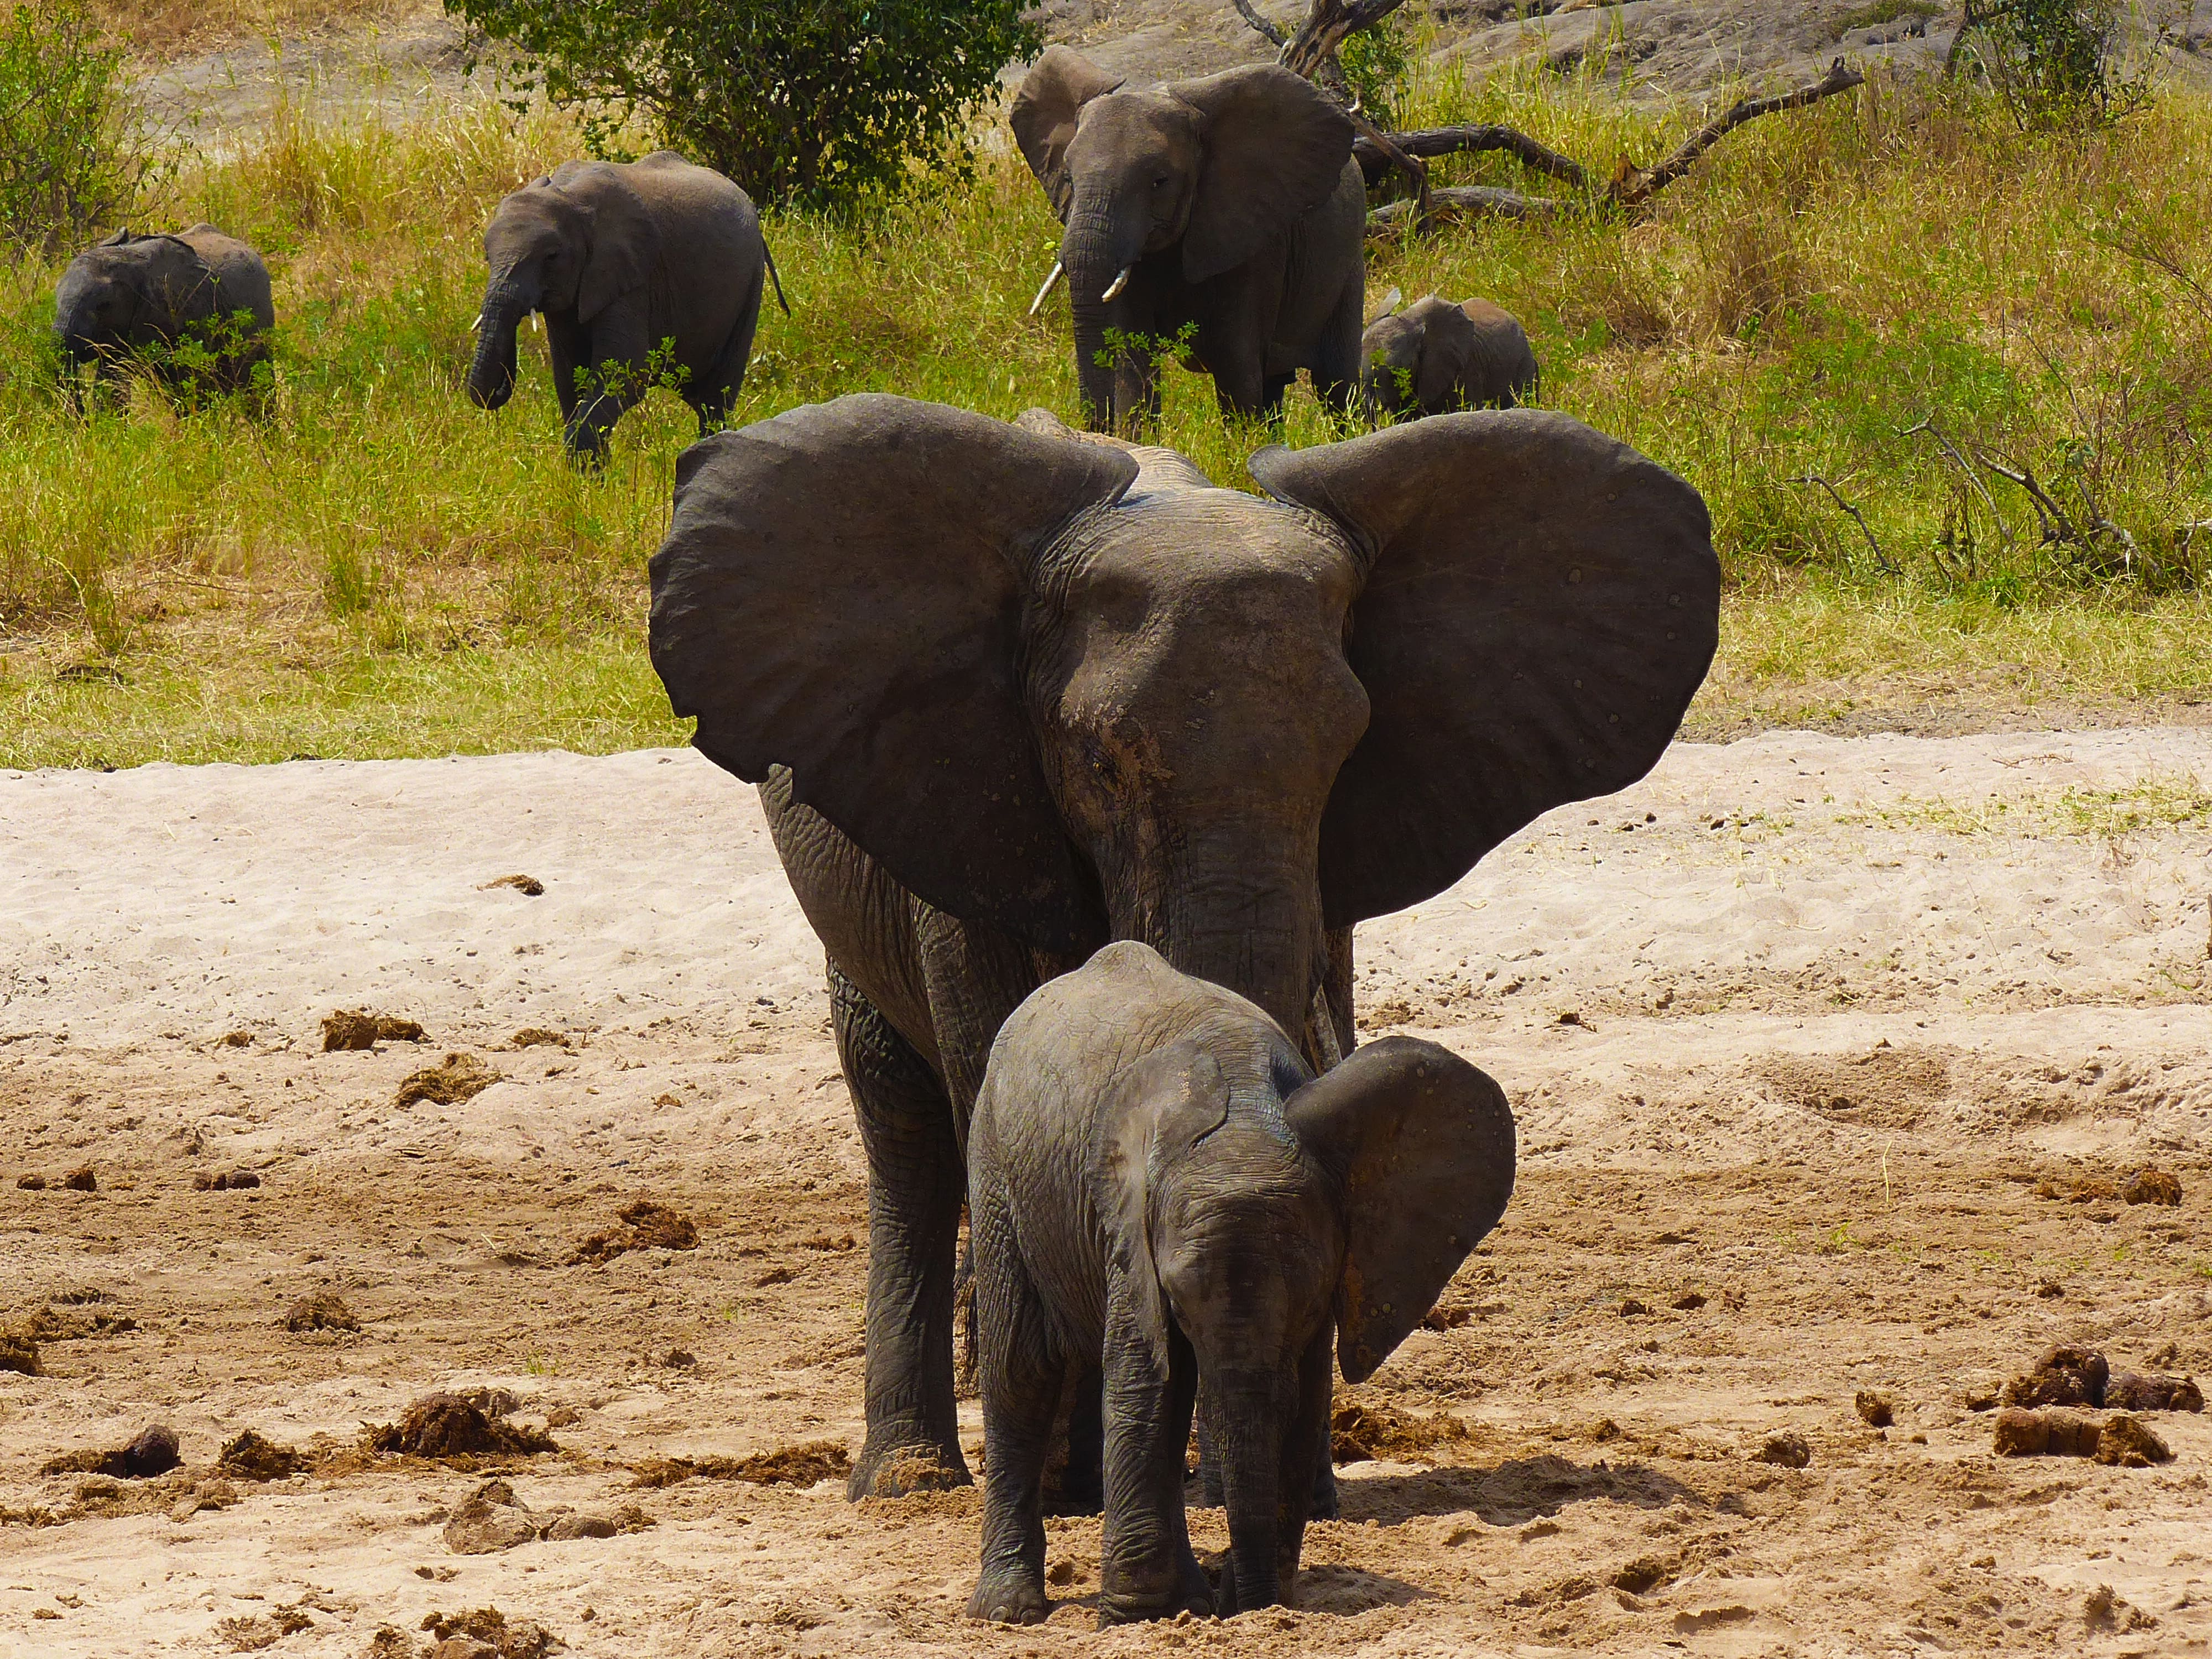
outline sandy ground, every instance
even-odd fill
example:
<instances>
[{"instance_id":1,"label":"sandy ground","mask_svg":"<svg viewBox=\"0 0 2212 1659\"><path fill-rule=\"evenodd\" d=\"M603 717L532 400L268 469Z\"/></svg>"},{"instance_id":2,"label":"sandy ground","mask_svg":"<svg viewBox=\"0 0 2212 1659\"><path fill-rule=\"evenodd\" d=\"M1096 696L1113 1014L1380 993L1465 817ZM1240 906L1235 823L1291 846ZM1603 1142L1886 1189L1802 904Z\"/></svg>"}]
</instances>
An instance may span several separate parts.
<instances>
[{"instance_id":1,"label":"sandy ground","mask_svg":"<svg viewBox=\"0 0 2212 1659\"><path fill-rule=\"evenodd\" d=\"M1538 823L1448 895L1361 931L1363 1021L1425 1030L1492 1070L1520 1114L1522 1182L1503 1225L1446 1293L1450 1328L1419 1332L1358 1396L1465 1425L1431 1455L1345 1465L1345 1518L1311 1531L1298 1607L1212 1624L1095 1633L1096 1520L1053 1522L1054 1619L1023 1633L966 1624L978 1505L973 1491L849 1506L836 1480L804 1489L710 1478L634 1488L637 1465L859 1438L864 1171L825 1026L818 961L746 791L685 752L0 775L0 1316L44 1322L43 1376L0 1372L0 1653L365 1655L378 1628L487 1605L545 1626L580 1654L1506 1653L2203 1652L2212 1647L2212 1418L2152 1417L2176 1458L2151 1469L1990 1456L1990 1418L1969 1405L2053 1340L2087 1339L2123 1364L2212 1373L2211 732L2147 729L1934 738L1781 734L1676 750L1643 786ZM503 1466L531 1507L641 1508L655 1524L621 1535L455 1555L441 1528L483 1472L349 1452L360 1431L434 1386L507 1388L562 1449ZM157 1420L179 1433L186 1468L152 1485L38 1471L56 1453L115 1446ZM641 1195L692 1214L700 1244L568 1266L575 1245ZM242 1428L327 1454L314 1474L209 1488L219 1445ZM453 1051L505 1075L461 1106L393 1103L402 1078ZM324 1054L317 1022L339 1006L418 1019L428 1041ZM360 1331L289 1334L284 1310L319 1288L342 1295ZM2144 1163L2181 1178L2179 1210L2094 1194ZM1757 1459L1785 1431L1811 1448L1802 1470ZM257 1190L197 1191L193 1178L244 1167ZM1853 1409L1869 1389L1895 1402L1886 1432ZM1197 1511L1201 1549L1223 1543L1219 1512ZM512 1046L532 1025L568 1044ZM88 1163L96 1192L58 1186Z\"/></svg>"}]
</instances>

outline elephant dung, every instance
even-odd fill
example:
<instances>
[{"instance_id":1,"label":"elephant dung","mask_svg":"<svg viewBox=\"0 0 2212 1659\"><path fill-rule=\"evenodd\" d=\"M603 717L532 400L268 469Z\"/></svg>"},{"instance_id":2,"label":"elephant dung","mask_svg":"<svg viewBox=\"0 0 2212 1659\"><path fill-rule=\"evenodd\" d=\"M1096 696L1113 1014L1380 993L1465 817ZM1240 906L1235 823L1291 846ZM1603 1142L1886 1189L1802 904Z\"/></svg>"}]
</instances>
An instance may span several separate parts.
<instances>
[{"instance_id":1,"label":"elephant dung","mask_svg":"<svg viewBox=\"0 0 2212 1659\"><path fill-rule=\"evenodd\" d=\"M404 1079L395 1097L395 1104L404 1106L426 1101L442 1105L461 1104L501 1079L501 1073L471 1054L450 1052L440 1066L416 1070Z\"/></svg>"},{"instance_id":2,"label":"elephant dung","mask_svg":"<svg viewBox=\"0 0 2212 1659\"><path fill-rule=\"evenodd\" d=\"M2182 1203L2183 1191L2178 1178L2164 1170L2146 1167L2130 1175L2120 1188L2118 1195L2131 1205L2148 1203L2176 1207Z\"/></svg>"},{"instance_id":3,"label":"elephant dung","mask_svg":"<svg viewBox=\"0 0 2212 1659\"><path fill-rule=\"evenodd\" d=\"M2202 1412L2205 1405L2203 1392L2192 1377L2176 1377L2169 1375L2122 1372L2112 1377L2105 1394L2105 1404L2114 1410Z\"/></svg>"},{"instance_id":4,"label":"elephant dung","mask_svg":"<svg viewBox=\"0 0 2212 1659\"><path fill-rule=\"evenodd\" d=\"M418 1398L409 1405L398 1422L372 1430L368 1437L369 1450L384 1455L400 1455L436 1460L537 1454L560 1449L547 1435L522 1425L493 1421L477 1406L456 1394L439 1392Z\"/></svg>"},{"instance_id":5,"label":"elephant dung","mask_svg":"<svg viewBox=\"0 0 2212 1659\"><path fill-rule=\"evenodd\" d=\"M2102 1407L2109 1375L2109 1366L2102 1353L2074 1346L2060 1345L2045 1352L2031 1371L2006 1383L2001 1401L2004 1406L2027 1408L2047 1407Z\"/></svg>"},{"instance_id":6,"label":"elephant dung","mask_svg":"<svg viewBox=\"0 0 2212 1659\"><path fill-rule=\"evenodd\" d=\"M369 1050L380 1041L422 1042L424 1036L423 1028L416 1022L363 1010L335 1011L321 1021L324 1052Z\"/></svg>"}]
</instances>

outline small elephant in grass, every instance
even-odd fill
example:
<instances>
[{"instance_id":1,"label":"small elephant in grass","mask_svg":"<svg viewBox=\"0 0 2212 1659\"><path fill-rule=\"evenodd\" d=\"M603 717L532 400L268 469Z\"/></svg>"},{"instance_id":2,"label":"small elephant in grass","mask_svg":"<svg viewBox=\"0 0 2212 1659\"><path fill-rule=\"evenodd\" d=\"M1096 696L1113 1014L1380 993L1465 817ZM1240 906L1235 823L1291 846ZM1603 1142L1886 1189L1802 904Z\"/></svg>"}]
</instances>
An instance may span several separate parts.
<instances>
[{"instance_id":1,"label":"small elephant in grass","mask_svg":"<svg viewBox=\"0 0 2212 1659\"><path fill-rule=\"evenodd\" d=\"M74 258L57 288L55 331L70 368L68 387L72 405L81 401L76 368L89 362L99 381L112 378L134 353L149 353L154 374L174 388L204 380L220 391L234 392L251 385L254 368L269 356L267 333L274 321L270 271L252 247L204 222L176 234L138 234L121 229ZM206 348L211 362L193 362L173 349L187 339Z\"/></svg>"},{"instance_id":2,"label":"small elephant in grass","mask_svg":"<svg viewBox=\"0 0 2212 1659\"><path fill-rule=\"evenodd\" d=\"M1474 407L1512 408L1534 396L1539 385L1540 368L1526 333L1519 320L1489 301L1474 297L1455 305L1432 293L1401 311L1396 308L1401 295L1395 288L1362 336L1362 389L1369 418L1410 419Z\"/></svg>"},{"instance_id":3,"label":"small elephant in grass","mask_svg":"<svg viewBox=\"0 0 2212 1659\"><path fill-rule=\"evenodd\" d=\"M1363 1047L1317 1079L1281 1027L1245 998L1176 970L1146 945L1124 940L1031 994L1000 1030L970 1125L969 1166L988 1473L981 1564L971 1616L1025 1624L1048 1615L1039 1480L1066 1364L1103 1358L1106 1498L1098 1613L1102 1626L1190 1611L1229 1613L1280 1601L1293 1582L1317 1462L1330 1431L1332 1334L1346 1380L1363 1382L1419 1322L1466 1255L1502 1216L1515 1180L1515 1121L1500 1089L1482 1072L1433 1042L1394 1036ZM1231 1544L1213 1593L1190 1551L1184 1515L1184 1455L1194 1401L1220 1462Z\"/></svg>"},{"instance_id":4,"label":"small elephant in grass","mask_svg":"<svg viewBox=\"0 0 2212 1659\"><path fill-rule=\"evenodd\" d=\"M748 362L763 297L764 269L783 298L750 199L729 179L664 149L631 163L573 161L501 199L484 234L489 278L477 323L478 340L466 385L480 407L497 410L512 397L516 374L516 333L524 316L543 313L568 449L579 459L599 457L609 429L666 374L698 416L702 432L719 425L737 398Z\"/></svg>"},{"instance_id":5,"label":"small elephant in grass","mask_svg":"<svg viewBox=\"0 0 2212 1659\"><path fill-rule=\"evenodd\" d=\"M1066 228L1058 264L1069 280L1079 385L1091 425L1119 430L1161 407L1154 354L1188 331L1186 363L1211 374L1224 411L1273 416L1298 368L1307 368L1323 401L1348 408L1355 381L1364 295L1366 198L1349 118L1310 82L1279 65L1255 65L1136 91L1064 46L1043 52L1018 87L1008 118L1019 147Z\"/></svg>"}]
</instances>

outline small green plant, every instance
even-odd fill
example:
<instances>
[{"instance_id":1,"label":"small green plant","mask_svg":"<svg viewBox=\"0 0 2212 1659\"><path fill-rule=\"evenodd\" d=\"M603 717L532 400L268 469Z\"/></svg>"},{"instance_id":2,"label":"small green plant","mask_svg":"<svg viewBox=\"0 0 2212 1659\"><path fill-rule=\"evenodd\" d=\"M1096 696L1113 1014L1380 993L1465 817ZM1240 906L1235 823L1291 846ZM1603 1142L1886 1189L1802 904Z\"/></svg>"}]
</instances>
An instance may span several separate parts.
<instances>
[{"instance_id":1,"label":"small green plant","mask_svg":"<svg viewBox=\"0 0 2212 1659\"><path fill-rule=\"evenodd\" d=\"M2142 106L2150 97L2148 64L2129 70L2118 62L2125 9L2119 0L1968 0L1954 55L1970 52L2022 130L2109 125Z\"/></svg>"},{"instance_id":2,"label":"small green plant","mask_svg":"<svg viewBox=\"0 0 2212 1659\"><path fill-rule=\"evenodd\" d=\"M574 371L574 386L580 400L605 395L631 404L659 388L679 393L690 377L690 367L676 362L676 342L667 337L649 350L642 366L612 361L599 365L579 364Z\"/></svg>"},{"instance_id":3,"label":"small green plant","mask_svg":"<svg viewBox=\"0 0 2212 1659\"><path fill-rule=\"evenodd\" d=\"M518 109L535 89L579 112L587 139L603 154L625 149L640 123L656 129L692 160L719 168L764 202L840 207L899 190L914 169L951 157L961 167L969 152L969 117L981 100L996 93L1000 65L1036 52L1041 37L1017 0L870 0L865 4L821 4L813 0L732 0L704 7L686 0L446 0L447 9L520 52Z\"/></svg>"},{"instance_id":4,"label":"small green plant","mask_svg":"<svg viewBox=\"0 0 2212 1659\"><path fill-rule=\"evenodd\" d=\"M1388 130L1399 125L1400 109L1407 96L1413 61L1413 36L1401 14L1391 14L1377 23L1346 39L1338 57L1346 85L1352 90L1361 111L1375 124Z\"/></svg>"},{"instance_id":5,"label":"small green plant","mask_svg":"<svg viewBox=\"0 0 2212 1659\"><path fill-rule=\"evenodd\" d=\"M106 44L83 0L41 0L36 6L19 2L0 21L0 126L8 135L0 146L0 234L20 246L48 254L82 242L97 226L112 222L132 203L155 168L138 105L129 91L121 50Z\"/></svg>"},{"instance_id":6,"label":"small green plant","mask_svg":"<svg viewBox=\"0 0 2212 1659\"><path fill-rule=\"evenodd\" d=\"M1184 359L1194 349L1197 325L1188 321L1172 336L1151 336L1140 331L1124 331L1109 325L1103 331L1102 345L1093 357L1097 367L1109 368L1116 367L1127 356L1146 358L1158 368Z\"/></svg>"},{"instance_id":7,"label":"small green plant","mask_svg":"<svg viewBox=\"0 0 2212 1659\"><path fill-rule=\"evenodd\" d=\"M324 591L326 608L333 617L343 618L366 613L376 603L382 584L374 558L348 538L334 543L327 551Z\"/></svg>"}]
</instances>

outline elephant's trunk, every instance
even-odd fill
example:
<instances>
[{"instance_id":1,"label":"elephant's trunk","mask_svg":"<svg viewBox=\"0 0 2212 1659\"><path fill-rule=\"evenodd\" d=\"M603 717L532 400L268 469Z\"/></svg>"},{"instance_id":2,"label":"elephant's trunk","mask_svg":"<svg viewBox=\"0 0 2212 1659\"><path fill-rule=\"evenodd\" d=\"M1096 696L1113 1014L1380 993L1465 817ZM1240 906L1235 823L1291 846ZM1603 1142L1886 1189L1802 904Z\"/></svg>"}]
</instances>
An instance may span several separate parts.
<instances>
[{"instance_id":1,"label":"elephant's trunk","mask_svg":"<svg viewBox=\"0 0 2212 1659\"><path fill-rule=\"evenodd\" d=\"M516 334L520 318L531 307L520 288L509 278L495 276L487 289L477 325L478 336L466 383L471 399L479 407L496 410L512 397L517 373Z\"/></svg>"},{"instance_id":2,"label":"elephant's trunk","mask_svg":"<svg viewBox=\"0 0 2212 1659\"><path fill-rule=\"evenodd\" d=\"M1280 1563L1282 1424L1271 1376L1250 1379L1231 1378L1206 1391L1216 1403L1212 1416L1212 1437L1223 1462L1222 1479L1231 1550L1216 1607L1220 1617L1283 1601Z\"/></svg>"},{"instance_id":3,"label":"elephant's trunk","mask_svg":"<svg viewBox=\"0 0 2212 1659\"><path fill-rule=\"evenodd\" d=\"M1060 255L1069 284L1079 389L1091 428L1113 431L1121 412L1115 407L1115 366L1120 349L1109 352L1106 330L1121 322L1120 300L1132 267L1143 252L1141 227L1134 236L1121 227L1112 204L1079 192L1071 207Z\"/></svg>"}]
</instances>

